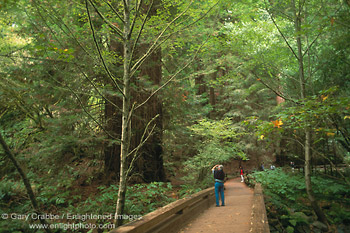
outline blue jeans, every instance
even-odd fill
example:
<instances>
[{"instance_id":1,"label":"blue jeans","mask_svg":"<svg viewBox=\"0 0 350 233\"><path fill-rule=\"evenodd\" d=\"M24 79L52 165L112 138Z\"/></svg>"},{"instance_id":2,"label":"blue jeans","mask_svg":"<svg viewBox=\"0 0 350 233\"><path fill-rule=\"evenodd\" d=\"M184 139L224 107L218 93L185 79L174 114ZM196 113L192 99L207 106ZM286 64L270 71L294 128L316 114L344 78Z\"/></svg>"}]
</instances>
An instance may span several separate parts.
<instances>
[{"instance_id":1,"label":"blue jeans","mask_svg":"<svg viewBox=\"0 0 350 233\"><path fill-rule=\"evenodd\" d=\"M215 182L215 191L216 205L219 206L219 193L222 195L220 195L221 197L221 201L222 205L225 205L224 196L224 183L219 182Z\"/></svg>"}]
</instances>

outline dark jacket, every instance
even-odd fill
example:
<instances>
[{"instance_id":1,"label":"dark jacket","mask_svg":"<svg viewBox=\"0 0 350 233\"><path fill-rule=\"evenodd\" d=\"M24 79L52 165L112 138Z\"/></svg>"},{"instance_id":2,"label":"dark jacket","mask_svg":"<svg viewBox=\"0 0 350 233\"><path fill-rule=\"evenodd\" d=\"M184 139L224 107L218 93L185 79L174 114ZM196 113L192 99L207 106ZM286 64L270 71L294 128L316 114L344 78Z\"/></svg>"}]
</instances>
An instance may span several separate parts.
<instances>
[{"instance_id":1,"label":"dark jacket","mask_svg":"<svg viewBox=\"0 0 350 233\"><path fill-rule=\"evenodd\" d=\"M225 177L225 174L223 170L214 170L214 179L216 179L224 181Z\"/></svg>"}]
</instances>

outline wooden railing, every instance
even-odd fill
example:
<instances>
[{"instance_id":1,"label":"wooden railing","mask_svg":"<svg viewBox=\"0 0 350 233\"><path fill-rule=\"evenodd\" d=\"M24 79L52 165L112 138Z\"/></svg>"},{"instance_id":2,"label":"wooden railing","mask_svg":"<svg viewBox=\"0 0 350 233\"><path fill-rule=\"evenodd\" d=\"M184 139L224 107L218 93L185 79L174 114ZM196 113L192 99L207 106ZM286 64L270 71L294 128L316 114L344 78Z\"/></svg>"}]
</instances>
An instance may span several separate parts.
<instances>
[{"instance_id":1,"label":"wooden railing","mask_svg":"<svg viewBox=\"0 0 350 233\"><path fill-rule=\"evenodd\" d=\"M189 197L178 200L163 207L142 217L142 219L126 224L111 231L110 233L158 233L165 232L167 233L176 232L190 220L193 219L200 213L211 205L215 203L214 187L212 187L201 191Z\"/></svg>"},{"instance_id":2,"label":"wooden railing","mask_svg":"<svg viewBox=\"0 0 350 233\"><path fill-rule=\"evenodd\" d=\"M256 183L254 189L254 194L252 210L251 228L250 232L253 233L268 233L270 232L266 211L262 187L260 183Z\"/></svg>"},{"instance_id":3,"label":"wooden railing","mask_svg":"<svg viewBox=\"0 0 350 233\"><path fill-rule=\"evenodd\" d=\"M189 197L178 200L163 207L142 217L142 219L128 223L111 231L110 233L173 233L178 232L187 223L192 219L196 218L202 211L208 208L215 203L214 187L201 191ZM264 200L261 184L256 183L254 189L254 194L252 210L251 227L250 232L255 233L270 233L267 217Z\"/></svg>"}]
</instances>

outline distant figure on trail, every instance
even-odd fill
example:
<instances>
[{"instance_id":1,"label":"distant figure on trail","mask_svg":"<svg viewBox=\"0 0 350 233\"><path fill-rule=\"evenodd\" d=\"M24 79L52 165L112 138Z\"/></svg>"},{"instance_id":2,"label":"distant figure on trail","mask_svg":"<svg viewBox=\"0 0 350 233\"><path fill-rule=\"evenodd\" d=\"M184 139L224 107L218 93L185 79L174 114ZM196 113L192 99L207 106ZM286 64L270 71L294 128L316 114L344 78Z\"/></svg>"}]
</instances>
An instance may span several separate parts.
<instances>
[{"instance_id":1,"label":"distant figure on trail","mask_svg":"<svg viewBox=\"0 0 350 233\"><path fill-rule=\"evenodd\" d=\"M261 163L261 171L264 171L264 165L265 164Z\"/></svg>"},{"instance_id":2,"label":"distant figure on trail","mask_svg":"<svg viewBox=\"0 0 350 233\"><path fill-rule=\"evenodd\" d=\"M215 190L216 206L218 207L220 206L219 199L219 195L220 193L222 207L223 206L225 206L224 195L224 186L225 174L223 170L223 165L216 165L212 168L212 172L214 176L215 182Z\"/></svg>"},{"instance_id":3,"label":"distant figure on trail","mask_svg":"<svg viewBox=\"0 0 350 233\"><path fill-rule=\"evenodd\" d=\"M290 163L292 170L293 173L294 171L294 169L295 165L293 161L291 162Z\"/></svg>"},{"instance_id":4,"label":"distant figure on trail","mask_svg":"<svg viewBox=\"0 0 350 233\"><path fill-rule=\"evenodd\" d=\"M240 166L240 170L241 182L244 182L244 171L242 167L243 166Z\"/></svg>"}]
</instances>

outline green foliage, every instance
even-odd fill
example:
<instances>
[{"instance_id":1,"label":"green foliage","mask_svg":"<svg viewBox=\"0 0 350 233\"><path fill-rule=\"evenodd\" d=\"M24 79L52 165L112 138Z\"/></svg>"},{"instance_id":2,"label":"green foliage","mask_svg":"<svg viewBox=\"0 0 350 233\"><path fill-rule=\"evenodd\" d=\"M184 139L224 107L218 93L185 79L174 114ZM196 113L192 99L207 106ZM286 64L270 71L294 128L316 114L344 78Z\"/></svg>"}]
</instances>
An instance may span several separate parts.
<instances>
[{"instance_id":1,"label":"green foliage","mask_svg":"<svg viewBox=\"0 0 350 233\"><path fill-rule=\"evenodd\" d=\"M324 163L324 161L333 161L333 163L342 163L348 154L350 149L348 142L350 125L349 117L350 113L350 98L338 95L339 87L332 87L319 92L318 94L305 99L292 106L286 103L278 108L279 111L272 115L269 121L264 120L254 117L248 119L243 123L252 130L260 141L264 141L270 143L275 143L283 140L287 140L291 142L298 142L301 146L303 143L303 135L306 127L313 132L313 140L312 147L315 154L315 163ZM289 154L294 154L291 147ZM298 155L299 159L304 159ZM329 148L337 148L332 150Z\"/></svg>"},{"instance_id":2,"label":"green foliage","mask_svg":"<svg viewBox=\"0 0 350 233\"><path fill-rule=\"evenodd\" d=\"M170 195L173 191L173 186L169 183L157 182L153 182L149 184L139 184L135 185L128 189L127 195L128 199L126 203L126 213L137 215L143 215L153 211L160 207L161 207L174 201L175 199Z\"/></svg>"},{"instance_id":3,"label":"green foliage","mask_svg":"<svg viewBox=\"0 0 350 233\"><path fill-rule=\"evenodd\" d=\"M26 196L26 192L24 186L21 182L11 180L4 177L0 183L0 214L6 214L10 215L12 213L19 213L24 214L32 211L31 204ZM23 229L27 232L36 232L28 228L28 222L23 221L15 219L6 220L2 219L0 222L0 230L8 230L5 232L22 232Z\"/></svg>"},{"instance_id":4,"label":"green foliage","mask_svg":"<svg viewBox=\"0 0 350 233\"><path fill-rule=\"evenodd\" d=\"M254 0L224 1L195 1L185 13L185 17L169 27L170 33L178 30L179 26L186 26L191 30L179 30L176 35L162 34L170 39L161 45L163 82L188 61L205 40L203 48L192 64L178 74L178 79L170 84L157 96L163 103L163 155L169 174L175 176L179 170L187 174L179 192L180 196L196 192L212 183L210 169L214 164L226 162L233 158L245 159L251 154L263 154L264 146L278 148L282 140L288 140L281 149L289 155L301 156L293 143L302 144L304 128L309 127L313 133L313 155L316 162L320 154L336 162L350 162L349 132L350 128L349 97L349 8L346 2L330 1L328 5L317 1L308 1L303 4L301 30L296 34L292 19L293 14L290 2L276 0L267 2ZM91 185L91 181L98 178L96 173L88 173L90 166L84 163L86 170L75 169L83 158L97 164L103 163L103 151L109 143L121 143L118 139L108 140L101 129L109 124L105 120L105 96L120 97L106 76L95 50L84 4L80 1L33 1L31 5L26 1L7 0L1 3L0 26L0 75L0 119L1 131L21 164L25 167L41 206L59 211L86 212L113 212L118 186L100 187L100 192L87 198L72 191L78 187L75 181L84 178L84 185ZM308 223L309 208L304 206L306 213L302 213L299 198L304 202L305 196L303 178L275 171L255 175L271 189L266 191L272 204L270 214L279 211L280 221L287 232L297 231ZM0 150L0 173L3 177L0 189L1 206L7 211L28 213L31 209L18 176L10 162ZM161 183L154 183L131 186L127 194L127 212L138 214L148 212L172 200L163 194L171 191L171 187ZM318 199L327 198L323 204L329 208L328 214L335 224L350 218L343 207L348 204L348 192L346 186L314 177L315 193ZM120 64L123 60L117 44L121 42L104 22L94 15L93 22L98 42L107 65L115 77L121 77L122 72ZM161 1L162 5L149 16L140 42L145 45L156 40L159 33L176 14L186 9L189 1ZM307 98L301 101L298 75L298 62L290 51L296 50L296 36L302 36ZM106 1L95 1L97 8L113 23L122 28L121 20L113 16L113 11L106 5ZM270 89L298 103L286 103L276 107L276 95ZM15 227L3 222L0 228L14 232L24 228L18 220ZM144 92L153 91L154 87L148 78L142 81ZM135 23L135 37L145 15L144 11ZM281 36L270 16L274 17L279 28L286 37ZM333 197L344 202L333 202ZM286 45L284 38L289 42L290 48ZM122 10L118 4L117 11Z\"/></svg>"},{"instance_id":5,"label":"green foliage","mask_svg":"<svg viewBox=\"0 0 350 233\"><path fill-rule=\"evenodd\" d=\"M251 175L255 182L260 183L264 186L270 187L265 191L266 196L274 195L273 201L280 203L284 200L293 203L299 197L305 197L305 184L303 176L299 175L295 176L291 176L291 174L283 172L280 168L273 170L268 170L265 172L257 172Z\"/></svg>"},{"instance_id":6,"label":"green foliage","mask_svg":"<svg viewBox=\"0 0 350 233\"><path fill-rule=\"evenodd\" d=\"M38 188L40 194L37 198L40 204L46 209L44 212L64 216L68 213L73 215L96 214L115 214L115 205L113 204L117 198L118 186L114 185L98 187L98 192L85 199L81 195L73 194L73 190L62 190L61 186L48 185L47 187ZM173 188L170 183L156 182L146 184L136 184L129 187L126 197L125 215L141 216L146 214L175 200L172 196ZM8 180L4 180L0 184L0 197L1 213L16 213L20 214L31 213L31 207L29 202L23 195L25 191L23 186L19 182L14 183ZM32 232L28 228L28 222L18 220L0 221L0 228L14 231L24 229L28 229L26 232ZM70 223L74 223L72 221L80 221L78 220L66 220ZM53 221L52 223L58 223Z\"/></svg>"},{"instance_id":7,"label":"green foliage","mask_svg":"<svg viewBox=\"0 0 350 233\"><path fill-rule=\"evenodd\" d=\"M210 176L210 168L215 164L228 162L233 158L240 158L244 160L247 159L245 154L242 150L243 146L239 144L239 139L243 135L233 123L231 119L228 118L218 121L204 119L199 121L197 124L189 128L194 132L194 137L198 138L198 142L196 146L198 151L198 153L185 161L185 168L188 174L185 178L188 182L192 182L198 184L205 183L203 184L208 184L208 176Z\"/></svg>"},{"instance_id":8,"label":"green foliage","mask_svg":"<svg viewBox=\"0 0 350 233\"><path fill-rule=\"evenodd\" d=\"M177 194L178 194L180 198L185 197L192 194L196 193L212 185L213 181L213 180L212 176L206 176L203 181L199 183L194 184L190 182L186 182L185 184L181 185L181 187Z\"/></svg>"},{"instance_id":9,"label":"green foliage","mask_svg":"<svg viewBox=\"0 0 350 233\"><path fill-rule=\"evenodd\" d=\"M288 172L284 169L278 168L275 170L269 170L262 172L258 172L248 175L250 182L255 183L261 183L264 189L265 201L272 232L280 232L284 231L291 232L299 232L303 229L310 229L312 224L316 219L312 212L308 202L303 174ZM347 184L319 176L312 176L312 183L316 198L321 204L324 209L328 209L325 213L333 225L349 225L348 221L350 204L349 186Z\"/></svg>"},{"instance_id":10,"label":"green foliage","mask_svg":"<svg viewBox=\"0 0 350 233\"><path fill-rule=\"evenodd\" d=\"M225 118L225 119L217 121L207 120L209 119L203 119L198 121L198 124L192 126L191 128L194 133L205 138L209 141L216 141L221 142L224 144L230 144L230 142L237 140L242 134L238 132L237 128L233 125L232 120L228 118Z\"/></svg>"},{"instance_id":11,"label":"green foliage","mask_svg":"<svg viewBox=\"0 0 350 233\"><path fill-rule=\"evenodd\" d=\"M290 107L284 111L276 115L276 118L282 120L284 127L287 127L298 130L307 127L312 127L315 131L319 126L318 131L326 133L336 133L331 131L330 127L334 127L332 124L332 116L338 115L345 120L346 116L350 114L349 108L350 106L350 97L340 97L335 95L338 89L337 87L332 87L326 90L320 91L318 95L313 96L305 100L299 105L294 107Z\"/></svg>"}]
</instances>

